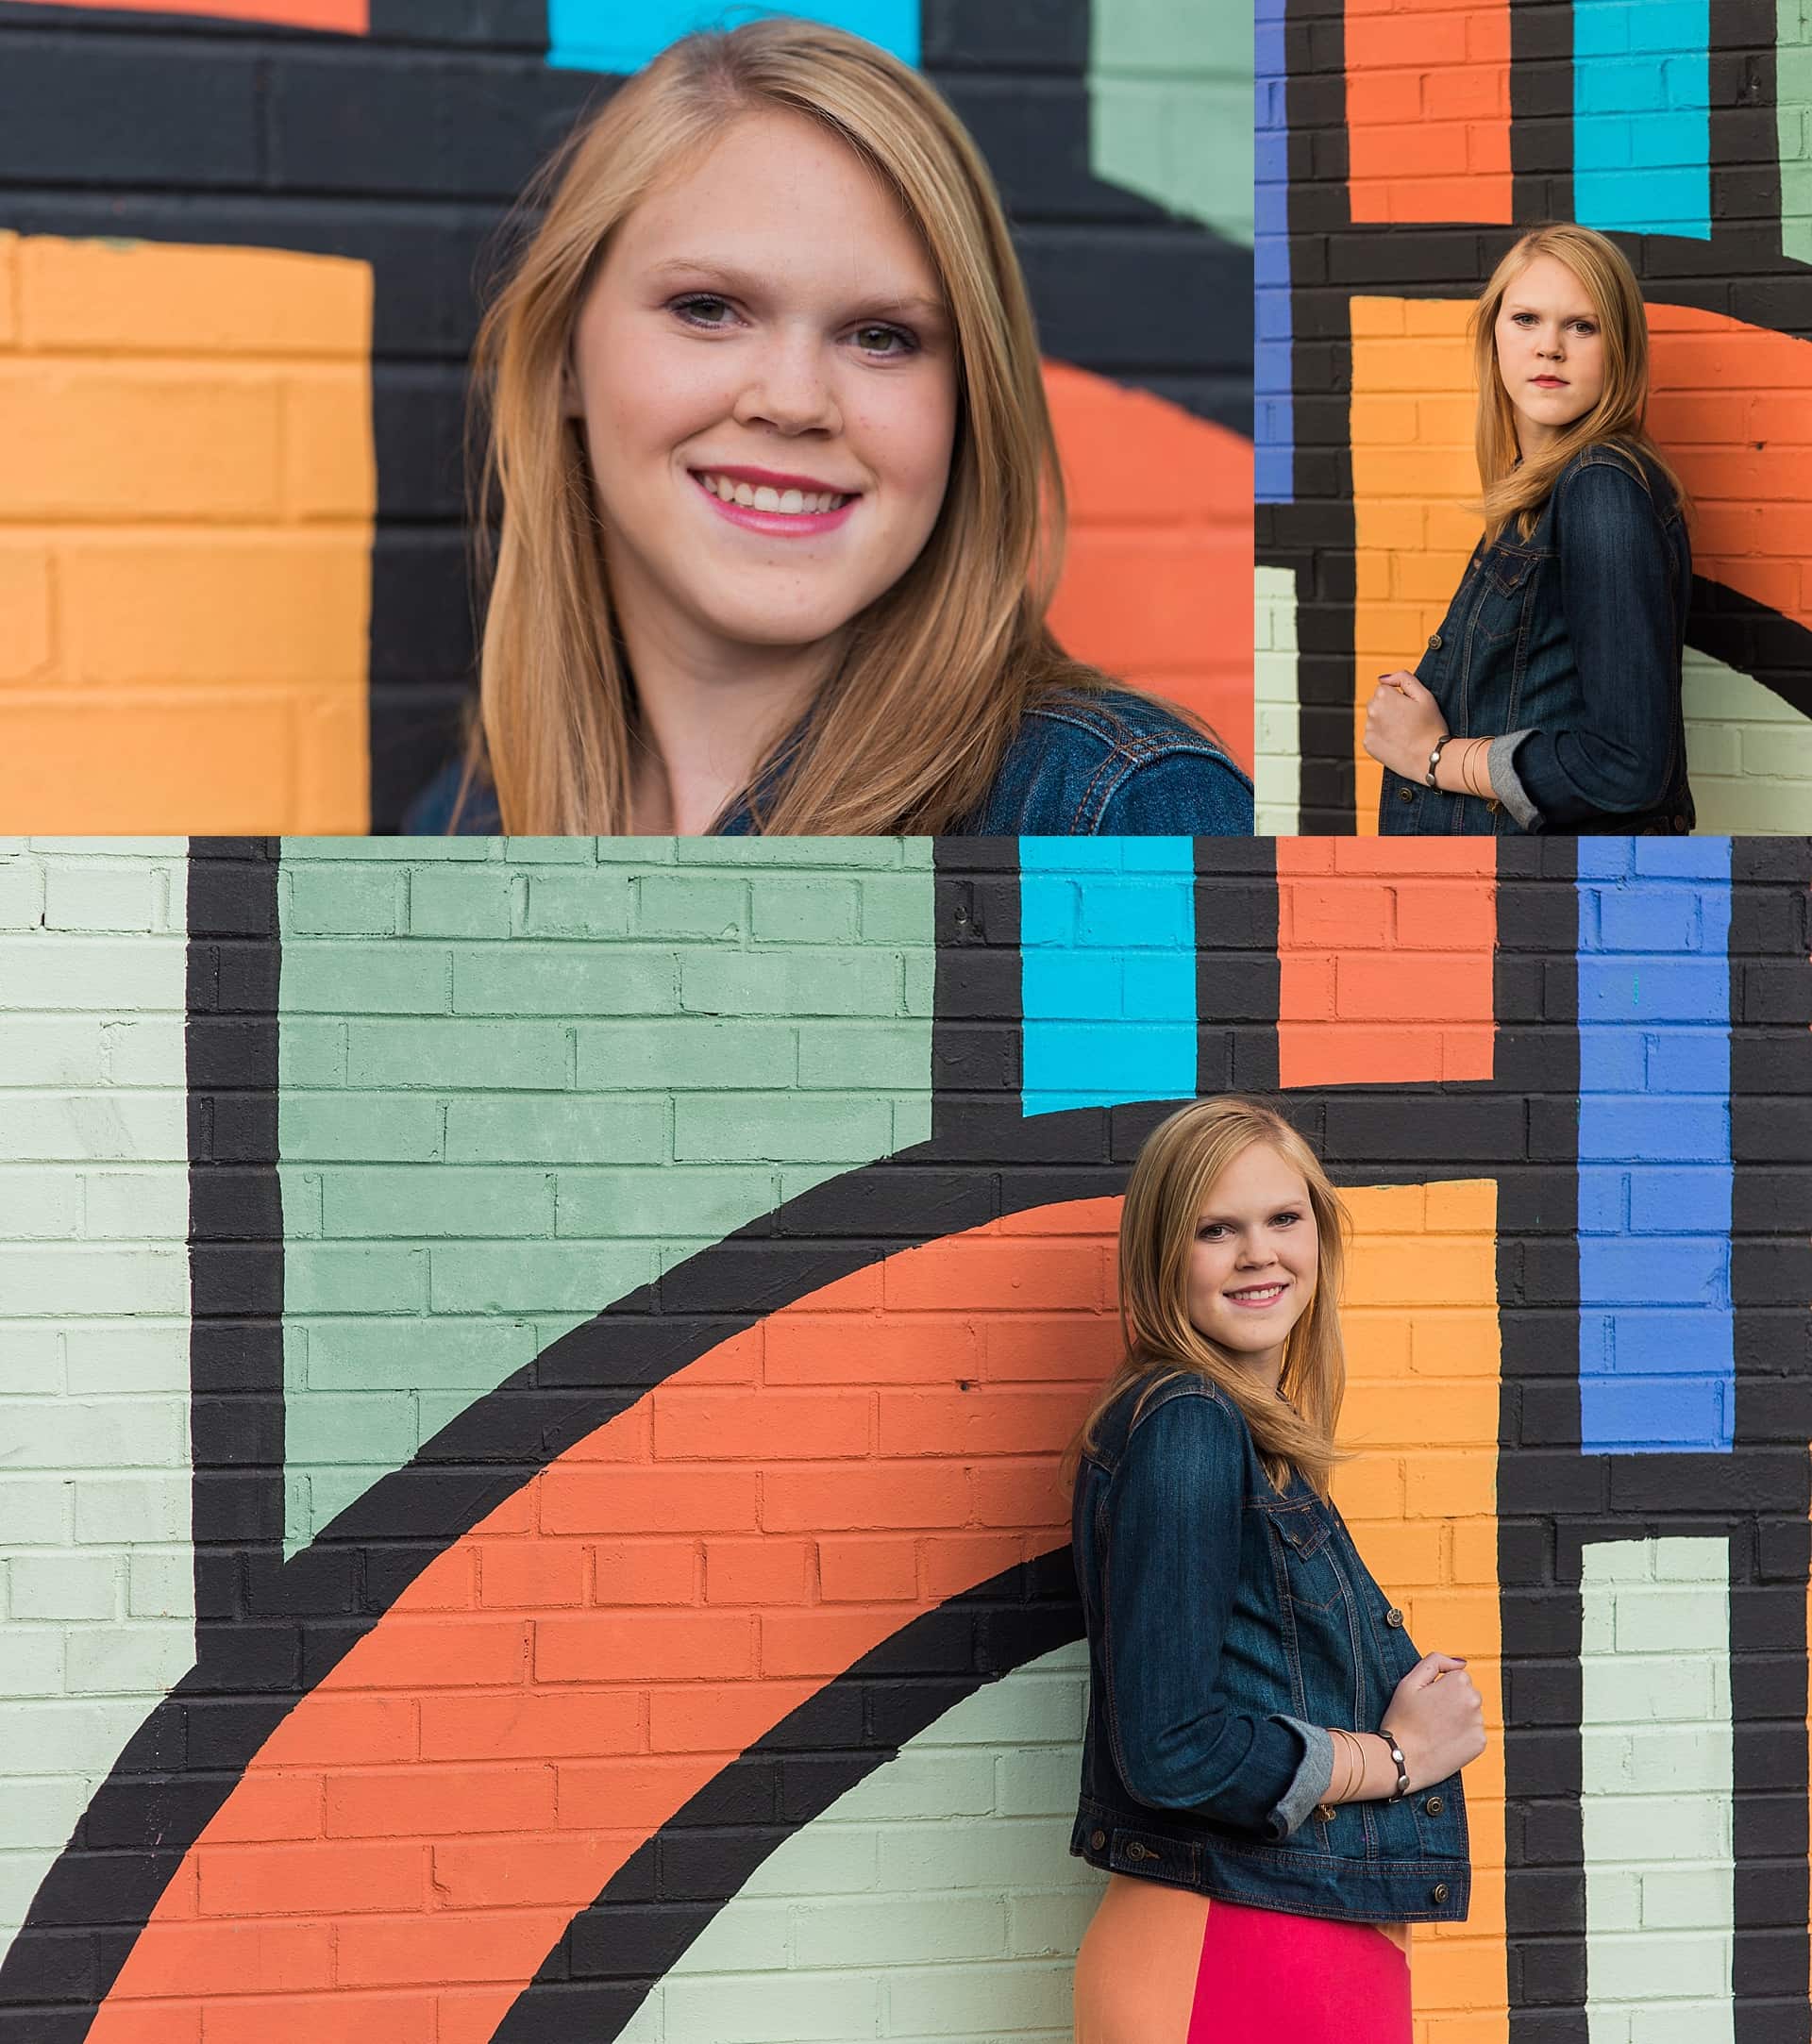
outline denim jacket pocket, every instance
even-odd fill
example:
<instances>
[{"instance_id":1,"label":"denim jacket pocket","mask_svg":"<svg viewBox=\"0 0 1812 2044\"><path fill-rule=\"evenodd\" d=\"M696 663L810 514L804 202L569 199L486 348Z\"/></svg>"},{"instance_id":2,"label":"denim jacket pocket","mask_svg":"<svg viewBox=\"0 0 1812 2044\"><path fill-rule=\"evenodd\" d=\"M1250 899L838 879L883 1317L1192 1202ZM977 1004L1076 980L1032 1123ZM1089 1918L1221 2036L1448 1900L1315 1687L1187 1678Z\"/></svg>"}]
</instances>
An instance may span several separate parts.
<instances>
[{"instance_id":1,"label":"denim jacket pocket","mask_svg":"<svg viewBox=\"0 0 1812 2044\"><path fill-rule=\"evenodd\" d=\"M1500 642L1522 630L1536 584L1538 569L1552 556L1547 550L1520 548L1501 544L1487 553L1480 581L1480 595L1474 622L1475 637Z\"/></svg>"},{"instance_id":2,"label":"denim jacket pocket","mask_svg":"<svg viewBox=\"0 0 1812 2044\"><path fill-rule=\"evenodd\" d=\"M1319 1614L1331 1611L1345 1600L1348 1590L1330 1542L1327 1523L1308 1502L1264 1502L1260 1508L1274 1539L1274 1556L1292 1607Z\"/></svg>"}]
</instances>

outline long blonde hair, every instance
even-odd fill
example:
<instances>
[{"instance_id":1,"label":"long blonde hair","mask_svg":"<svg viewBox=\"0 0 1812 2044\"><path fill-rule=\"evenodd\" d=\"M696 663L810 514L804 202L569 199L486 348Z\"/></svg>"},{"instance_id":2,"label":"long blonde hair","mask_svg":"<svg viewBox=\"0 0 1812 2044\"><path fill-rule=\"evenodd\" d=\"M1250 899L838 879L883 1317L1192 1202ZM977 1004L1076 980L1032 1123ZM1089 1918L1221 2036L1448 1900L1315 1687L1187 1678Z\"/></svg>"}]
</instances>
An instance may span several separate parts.
<instances>
[{"instance_id":1,"label":"long blonde hair","mask_svg":"<svg viewBox=\"0 0 1812 2044\"><path fill-rule=\"evenodd\" d=\"M1197 1101L1173 1113L1147 1138L1129 1176L1119 1229L1119 1290L1124 1358L1097 1399L1065 1460L1070 1474L1107 1409L1131 1386L1192 1372L1222 1391L1243 1413L1272 1483L1282 1490L1296 1468L1325 1499L1332 1470L1346 1455L1334 1443L1347 1378L1338 1308L1349 1221L1345 1207L1308 1144L1279 1114L1250 1098L1221 1097ZM1314 1298L1286 1338L1277 1397L1260 1386L1236 1359L1206 1338L1189 1319L1187 1293L1190 1258L1198 1221L1217 1180L1235 1158L1255 1143L1264 1144L1302 1175L1317 1230L1317 1275Z\"/></svg>"},{"instance_id":2,"label":"long blonde hair","mask_svg":"<svg viewBox=\"0 0 1812 2044\"><path fill-rule=\"evenodd\" d=\"M1032 310L993 181L979 151L939 92L881 47L831 27L775 17L677 41L583 125L526 195L525 207L546 210L482 323L474 366L490 435L475 527L482 541L494 505L502 509L483 638L479 719L467 769L468 788L480 763L495 782L504 828L516 833L619 832L628 828L635 697L611 601L581 421L562 414L562 380L576 318L615 229L656 185L699 159L736 116L777 108L811 117L844 141L897 197L937 270L958 346L959 401L949 487L921 556L859 619L816 701L806 740L758 829L784 833L932 833L957 821L982 800L1027 706L1049 686L1099 687L1104 678L1065 655L1045 622L1064 547L1065 499Z\"/></svg>"},{"instance_id":3,"label":"long blonde hair","mask_svg":"<svg viewBox=\"0 0 1812 2044\"><path fill-rule=\"evenodd\" d=\"M1538 227L1521 236L1501 260L1471 313L1469 328L1477 390L1475 450L1482 486L1486 544L1494 544L1514 517L1521 537L1527 539L1564 466L1583 445L1615 440L1646 455L1671 485L1684 510L1688 500L1678 477L1648 432L1644 421L1650 389L1649 335L1640 287L1629 261L1612 240L1589 227L1564 222ZM1552 255L1574 274L1590 298L1603 338L1604 381L1598 402L1585 414L1566 427L1550 446L1520 461L1515 409L1499 372L1495 326L1508 288L1535 259Z\"/></svg>"}]
</instances>

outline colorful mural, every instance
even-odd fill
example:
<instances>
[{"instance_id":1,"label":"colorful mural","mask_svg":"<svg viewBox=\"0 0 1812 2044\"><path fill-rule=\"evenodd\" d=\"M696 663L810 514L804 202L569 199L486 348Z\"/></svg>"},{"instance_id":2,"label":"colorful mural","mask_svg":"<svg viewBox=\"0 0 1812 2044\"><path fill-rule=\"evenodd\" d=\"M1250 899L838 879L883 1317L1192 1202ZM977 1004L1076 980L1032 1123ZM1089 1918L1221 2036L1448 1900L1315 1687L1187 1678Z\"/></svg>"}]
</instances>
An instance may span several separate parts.
<instances>
[{"instance_id":1,"label":"colorful mural","mask_svg":"<svg viewBox=\"0 0 1812 2044\"><path fill-rule=\"evenodd\" d=\"M0 486L0 821L12 830L385 830L455 745L475 666L463 526L465 363L504 213L533 170L597 95L686 28L760 11L713 0L564 1L428 20L401 0L236 0L121 10L25 0L0 9L0 437L10 453ZM1003 193L1034 297L1075 527L1055 624L1078 654L1202 712L1250 764L1250 223L1245 205L1250 39L1180 0L1057 0L1032 10L948 7L930 0L824 0L797 10L867 35L927 72L975 134Z\"/></svg>"},{"instance_id":2,"label":"colorful mural","mask_svg":"<svg viewBox=\"0 0 1812 2044\"><path fill-rule=\"evenodd\" d=\"M1652 427L1692 495L1695 578L1686 688L1689 764L1702 831L1794 832L1812 815L1812 593L1805 580L1812 408L1812 285L1803 198L1811 141L1802 8L1758 0L1631 7L1619 0L1578 0L1545 12L1497 0L1457 10L1433 0L1384 8L1348 0L1343 10L1262 0L1258 9L1257 488L1264 628L1296 645L1294 712L1269 711L1258 774L1276 829L1373 830L1380 772L1359 745L1364 705L1378 673L1411 662L1440 620L1478 531L1470 369L1462 335L1470 302L1518 228L1569 217L1616 235L1642 279L1653 344Z\"/></svg>"},{"instance_id":3,"label":"colorful mural","mask_svg":"<svg viewBox=\"0 0 1812 2044\"><path fill-rule=\"evenodd\" d=\"M1320 1148L1354 1213L1341 1509L1419 1642L1469 1654L1493 1735L1468 1785L1477 1882L1471 1920L1416 1934L1418 2031L1432 2044L1523 2034L1741 2036L1804 2021L1808 1970L1808 1564L1812 1562L1812 841L1565 843L670 841L18 843L0 846L0 1502L1 2037L146 2040L896 2037L1067 2035L1067 1974L1096 1878L1065 1854L1084 1687L1057 1455L1116 1348L1113 1249L1118 1193L1140 1137L1175 1100L1234 1087L1274 1096Z\"/></svg>"}]
</instances>

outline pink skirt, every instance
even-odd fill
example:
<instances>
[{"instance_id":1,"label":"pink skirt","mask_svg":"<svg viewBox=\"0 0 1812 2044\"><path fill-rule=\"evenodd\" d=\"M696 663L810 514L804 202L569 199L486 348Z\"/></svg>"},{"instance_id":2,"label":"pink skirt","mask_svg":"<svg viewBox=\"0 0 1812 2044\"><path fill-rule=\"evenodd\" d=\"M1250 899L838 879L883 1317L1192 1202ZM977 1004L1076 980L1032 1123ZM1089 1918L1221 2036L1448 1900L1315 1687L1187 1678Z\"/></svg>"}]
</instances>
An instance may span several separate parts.
<instances>
[{"instance_id":1,"label":"pink skirt","mask_svg":"<svg viewBox=\"0 0 1812 2044\"><path fill-rule=\"evenodd\" d=\"M1079 1953L1075 1981L1075 2044L1410 2044L1412 2029L1407 1926L1337 1922L1225 1902L1132 1877L1113 1875Z\"/></svg>"}]
</instances>

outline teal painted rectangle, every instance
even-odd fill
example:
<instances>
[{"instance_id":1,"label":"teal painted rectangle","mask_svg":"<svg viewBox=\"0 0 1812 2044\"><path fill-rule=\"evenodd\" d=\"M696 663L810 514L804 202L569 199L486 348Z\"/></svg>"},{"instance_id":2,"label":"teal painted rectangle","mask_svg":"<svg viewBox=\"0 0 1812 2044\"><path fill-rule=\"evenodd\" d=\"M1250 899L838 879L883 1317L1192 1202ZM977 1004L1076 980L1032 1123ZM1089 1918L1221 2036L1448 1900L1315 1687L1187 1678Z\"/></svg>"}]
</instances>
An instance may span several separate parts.
<instances>
[{"instance_id":1,"label":"teal painted rectangle","mask_svg":"<svg viewBox=\"0 0 1812 2044\"><path fill-rule=\"evenodd\" d=\"M1707 241L1710 236L1709 148L1709 0L1575 0L1573 14L1574 209L1578 221L1602 229L1662 233Z\"/></svg>"},{"instance_id":2,"label":"teal painted rectangle","mask_svg":"<svg viewBox=\"0 0 1812 2044\"><path fill-rule=\"evenodd\" d=\"M1193 842L1184 836L1139 839L1021 839L1022 1113L1032 1115L1081 1107L1193 1097L1198 1065Z\"/></svg>"},{"instance_id":3,"label":"teal painted rectangle","mask_svg":"<svg viewBox=\"0 0 1812 2044\"><path fill-rule=\"evenodd\" d=\"M548 0L549 64L624 75L636 71L680 36L701 29L730 28L760 16L785 13L846 29L883 47L914 66L920 60L919 0L796 0L784 7L751 4L747 0Z\"/></svg>"}]
</instances>

